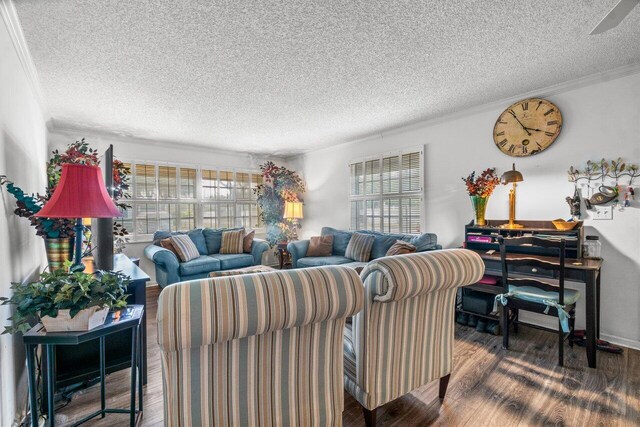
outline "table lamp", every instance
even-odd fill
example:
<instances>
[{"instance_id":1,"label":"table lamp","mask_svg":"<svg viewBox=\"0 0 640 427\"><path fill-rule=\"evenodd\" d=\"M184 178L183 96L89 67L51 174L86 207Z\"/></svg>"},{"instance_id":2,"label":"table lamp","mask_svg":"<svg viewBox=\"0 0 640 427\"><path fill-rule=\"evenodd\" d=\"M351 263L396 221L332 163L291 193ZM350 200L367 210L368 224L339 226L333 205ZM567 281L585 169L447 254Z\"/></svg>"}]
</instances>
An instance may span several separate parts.
<instances>
[{"instance_id":1,"label":"table lamp","mask_svg":"<svg viewBox=\"0 0 640 427\"><path fill-rule=\"evenodd\" d=\"M297 240L298 238L297 234L298 220L304 218L303 213L303 202L292 202L286 201L285 204L283 218L291 220L293 225L293 229L292 236L293 240Z\"/></svg>"},{"instance_id":2,"label":"table lamp","mask_svg":"<svg viewBox=\"0 0 640 427\"><path fill-rule=\"evenodd\" d=\"M501 182L504 186L512 182L512 187L509 193L509 220L508 224L501 225L502 228L506 228L513 229L523 228L523 225L517 224L515 221L516 199L516 182L523 182L523 177L521 173L515 169L515 163L513 163L513 167L511 171L506 171L501 177Z\"/></svg>"},{"instance_id":3,"label":"table lamp","mask_svg":"<svg viewBox=\"0 0 640 427\"><path fill-rule=\"evenodd\" d=\"M120 217L122 214L113 202L108 193L101 175L101 169L97 166L78 164L63 164L60 180L51 198L35 216L47 218L76 218L75 236L74 262L71 268L72 271L84 271L84 266L82 262L83 218L109 218Z\"/></svg>"}]
</instances>

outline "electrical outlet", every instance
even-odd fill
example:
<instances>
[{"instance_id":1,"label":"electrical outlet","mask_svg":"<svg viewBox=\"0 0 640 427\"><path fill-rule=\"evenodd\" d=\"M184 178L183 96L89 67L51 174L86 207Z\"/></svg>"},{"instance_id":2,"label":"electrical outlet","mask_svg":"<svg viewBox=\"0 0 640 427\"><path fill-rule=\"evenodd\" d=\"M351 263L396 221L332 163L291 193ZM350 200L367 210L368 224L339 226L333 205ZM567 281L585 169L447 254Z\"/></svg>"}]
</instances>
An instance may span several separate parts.
<instances>
[{"instance_id":1,"label":"electrical outlet","mask_svg":"<svg viewBox=\"0 0 640 427\"><path fill-rule=\"evenodd\" d=\"M594 210L593 217L594 220L612 220L613 218L613 207L611 206L594 206Z\"/></svg>"}]
</instances>

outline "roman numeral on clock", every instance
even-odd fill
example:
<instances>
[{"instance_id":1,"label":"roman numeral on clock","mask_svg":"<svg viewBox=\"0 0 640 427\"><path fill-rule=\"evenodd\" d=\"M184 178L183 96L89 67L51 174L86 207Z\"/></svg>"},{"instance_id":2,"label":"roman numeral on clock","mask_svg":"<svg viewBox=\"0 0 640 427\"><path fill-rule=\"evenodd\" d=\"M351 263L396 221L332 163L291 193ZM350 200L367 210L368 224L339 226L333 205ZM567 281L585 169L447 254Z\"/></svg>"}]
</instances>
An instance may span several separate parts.
<instances>
[{"instance_id":1,"label":"roman numeral on clock","mask_svg":"<svg viewBox=\"0 0 640 427\"><path fill-rule=\"evenodd\" d=\"M515 147L512 143L509 148L508 151L512 153L515 153Z\"/></svg>"},{"instance_id":2,"label":"roman numeral on clock","mask_svg":"<svg viewBox=\"0 0 640 427\"><path fill-rule=\"evenodd\" d=\"M500 131L502 132L496 133L496 136L503 136L505 133L505 131Z\"/></svg>"},{"instance_id":3,"label":"roman numeral on clock","mask_svg":"<svg viewBox=\"0 0 640 427\"><path fill-rule=\"evenodd\" d=\"M551 109L544 113L544 116L546 116L550 114L555 111L555 109Z\"/></svg>"},{"instance_id":4,"label":"roman numeral on clock","mask_svg":"<svg viewBox=\"0 0 640 427\"><path fill-rule=\"evenodd\" d=\"M504 139L500 141L499 140L498 145L500 145L502 147L506 146L507 142L507 139Z\"/></svg>"},{"instance_id":5,"label":"roman numeral on clock","mask_svg":"<svg viewBox=\"0 0 640 427\"><path fill-rule=\"evenodd\" d=\"M528 102L524 102L522 105L523 112L524 111L528 110Z\"/></svg>"},{"instance_id":6,"label":"roman numeral on clock","mask_svg":"<svg viewBox=\"0 0 640 427\"><path fill-rule=\"evenodd\" d=\"M554 134L553 132L545 131L545 135L549 136L553 136Z\"/></svg>"},{"instance_id":7,"label":"roman numeral on clock","mask_svg":"<svg viewBox=\"0 0 640 427\"><path fill-rule=\"evenodd\" d=\"M558 123L556 120L551 120L553 121L548 121L547 124L548 126L555 125Z\"/></svg>"}]
</instances>

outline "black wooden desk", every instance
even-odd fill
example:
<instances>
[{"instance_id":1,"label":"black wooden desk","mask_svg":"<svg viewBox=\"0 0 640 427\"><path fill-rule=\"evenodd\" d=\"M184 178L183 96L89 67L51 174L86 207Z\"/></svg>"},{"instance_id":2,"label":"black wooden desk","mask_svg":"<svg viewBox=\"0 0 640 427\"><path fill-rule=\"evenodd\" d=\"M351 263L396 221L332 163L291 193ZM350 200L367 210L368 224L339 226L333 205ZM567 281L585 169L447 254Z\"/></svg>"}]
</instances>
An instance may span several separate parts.
<instances>
[{"instance_id":1,"label":"black wooden desk","mask_svg":"<svg viewBox=\"0 0 640 427\"><path fill-rule=\"evenodd\" d=\"M586 326L586 335L587 343L586 348L589 367L596 368L596 356L597 350L596 341L599 337L600 331L600 287L602 260L598 259L565 259L565 280L583 283L585 284ZM502 273L499 252L488 254L482 250L475 250L482 258L486 266L485 274L501 277ZM539 268L527 267L517 272L524 277L537 277L546 279L554 278L550 271ZM557 263L558 258L526 254L519 257L535 258Z\"/></svg>"},{"instance_id":2,"label":"black wooden desk","mask_svg":"<svg viewBox=\"0 0 640 427\"><path fill-rule=\"evenodd\" d=\"M101 408L72 425L77 426L98 416L104 417L108 413L130 413L130 427L136 426L136 412L142 413L143 407L142 373L144 369L144 361L142 357L142 341L140 331L145 308L141 305L131 305L121 311L119 318L115 319L113 313L109 313L105 324L89 331L71 332L57 332L47 333L41 324L35 326L23 336L27 357L30 408L31 412L31 427L38 427L38 414L36 368L35 353L38 345L43 345L47 356L47 372L45 376L45 384L47 400L47 408L49 427L55 427L55 419L54 389L56 380L55 363L55 352L57 345L71 348L93 340L99 340L99 360L98 367L101 385ZM105 340L107 336L126 330L131 330L130 358L131 362L131 400L129 409L118 409L106 408L105 384L106 370ZM136 411L136 384L139 397L138 411Z\"/></svg>"}]
</instances>

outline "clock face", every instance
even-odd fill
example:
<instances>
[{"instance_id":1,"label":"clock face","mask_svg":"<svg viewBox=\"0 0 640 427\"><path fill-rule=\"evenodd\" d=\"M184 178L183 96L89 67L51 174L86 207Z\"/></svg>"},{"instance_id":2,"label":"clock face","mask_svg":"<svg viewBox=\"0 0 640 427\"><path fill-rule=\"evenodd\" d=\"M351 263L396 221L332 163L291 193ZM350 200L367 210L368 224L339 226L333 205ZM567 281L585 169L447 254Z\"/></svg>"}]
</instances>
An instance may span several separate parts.
<instances>
[{"instance_id":1,"label":"clock face","mask_svg":"<svg viewBox=\"0 0 640 427\"><path fill-rule=\"evenodd\" d=\"M515 103L503 112L495 124L493 134L495 144L505 154L516 157L523 157L538 154L550 146L558 136L562 127L562 116L560 110L552 103L546 100L538 98L530 98Z\"/></svg>"}]
</instances>

